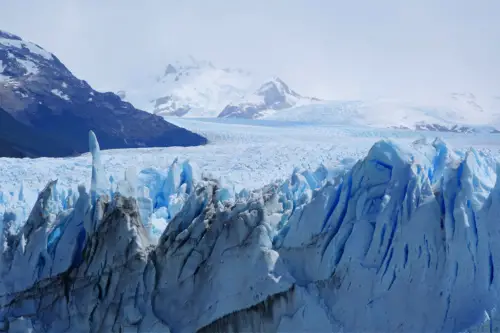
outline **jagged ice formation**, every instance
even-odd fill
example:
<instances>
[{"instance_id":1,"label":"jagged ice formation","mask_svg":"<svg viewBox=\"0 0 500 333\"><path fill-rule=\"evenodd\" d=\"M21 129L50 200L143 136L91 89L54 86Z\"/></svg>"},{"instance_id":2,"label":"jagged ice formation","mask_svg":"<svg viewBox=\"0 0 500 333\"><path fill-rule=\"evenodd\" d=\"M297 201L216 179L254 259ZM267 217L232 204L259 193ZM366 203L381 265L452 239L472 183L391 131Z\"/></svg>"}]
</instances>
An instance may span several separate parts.
<instances>
[{"instance_id":1,"label":"jagged ice formation","mask_svg":"<svg viewBox=\"0 0 500 333\"><path fill-rule=\"evenodd\" d=\"M112 186L113 180L106 184L99 163L99 147L92 133L90 143L94 164L90 193L82 186L64 198L53 181L41 192L25 223L16 230L13 226L16 217L6 211L3 215L0 297L0 332L151 332L318 332L462 332L482 323L493 315L498 304L500 248L497 238L500 233L500 185L496 160L472 150L462 156L455 154L443 141L417 142L408 150L388 141L377 142L365 158L346 170L328 170L323 167L313 172L295 172L288 181L272 184L258 191L235 193L212 179L196 179L189 163L174 162L165 175L150 169L136 173L128 169L125 179ZM165 225L158 239L153 238L155 214L163 216Z\"/></svg>"}]
</instances>

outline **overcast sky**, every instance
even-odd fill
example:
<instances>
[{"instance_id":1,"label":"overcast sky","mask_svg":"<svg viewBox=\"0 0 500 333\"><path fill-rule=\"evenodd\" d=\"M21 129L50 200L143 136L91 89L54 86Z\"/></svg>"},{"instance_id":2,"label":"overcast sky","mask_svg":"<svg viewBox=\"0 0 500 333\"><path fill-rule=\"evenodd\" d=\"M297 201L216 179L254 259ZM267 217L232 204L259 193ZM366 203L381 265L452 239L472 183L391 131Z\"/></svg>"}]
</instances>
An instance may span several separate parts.
<instances>
[{"instance_id":1,"label":"overcast sky","mask_svg":"<svg viewBox=\"0 0 500 333\"><path fill-rule=\"evenodd\" d=\"M0 28L35 42L56 55L78 76L100 90L116 89L144 73L160 68L178 57L190 54L200 59L210 60L220 66L235 66L270 75L277 74L301 93L331 98L359 98L375 96L396 97L406 95L425 95L432 92L471 91L478 93L500 94L500 0L494 0L264 0L142 0L88 0L82 1L60 0L2 0L0 14Z\"/></svg>"}]
</instances>

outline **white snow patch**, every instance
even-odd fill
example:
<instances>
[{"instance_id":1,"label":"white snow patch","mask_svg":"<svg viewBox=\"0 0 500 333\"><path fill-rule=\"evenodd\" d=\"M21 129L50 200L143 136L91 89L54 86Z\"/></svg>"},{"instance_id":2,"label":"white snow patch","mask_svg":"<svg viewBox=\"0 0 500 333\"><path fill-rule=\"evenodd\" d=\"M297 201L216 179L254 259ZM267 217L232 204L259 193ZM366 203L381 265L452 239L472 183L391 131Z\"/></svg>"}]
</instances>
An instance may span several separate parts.
<instances>
[{"instance_id":1,"label":"white snow patch","mask_svg":"<svg viewBox=\"0 0 500 333\"><path fill-rule=\"evenodd\" d=\"M62 85L63 88L67 88L68 86L66 82L63 82Z\"/></svg>"},{"instance_id":2,"label":"white snow patch","mask_svg":"<svg viewBox=\"0 0 500 333\"><path fill-rule=\"evenodd\" d=\"M3 86L6 87L11 87L15 88L20 86L19 81L13 79L12 77L0 74L0 82L2 82Z\"/></svg>"},{"instance_id":3,"label":"white snow patch","mask_svg":"<svg viewBox=\"0 0 500 333\"><path fill-rule=\"evenodd\" d=\"M65 94L61 91L57 89L53 89L52 88L51 93L57 96L62 99L67 100L65 101L70 101L70 97L69 96Z\"/></svg>"},{"instance_id":4,"label":"white snow patch","mask_svg":"<svg viewBox=\"0 0 500 333\"><path fill-rule=\"evenodd\" d=\"M18 90L14 91L21 96L23 98L27 98L28 96L27 94L22 92Z\"/></svg>"},{"instance_id":5,"label":"white snow patch","mask_svg":"<svg viewBox=\"0 0 500 333\"><path fill-rule=\"evenodd\" d=\"M9 77L7 75L3 75L3 73L6 67L3 63L1 59L0 61L0 82L6 81Z\"/></svg>"},{"instance_id":6,"label":"white snow patch","mask_svg":"<svg viewBox=\"0 0 500 333\"><path fill-rule=\"evenodd\" d=\"M25 48L29 50L30 53L38 55L48 60L53 60L53 55L50 53L46 51L37 45L33 43L21 40L2 38L0 36L0 44L17 48L21 49Z\"/></svg>"},{"instance_id":7,"label":"white snow patch","mask_svg":"<svg viewBox=\"0 0 500 333\"><path fill-rule=\"evenodd\" d=\"M19 59L19 58L15 60L22 65L26 70L27 71L26 75L34 75L38 74L39 70L38 66L32 61L28 59Z\"/></svg>"}]
</instances>

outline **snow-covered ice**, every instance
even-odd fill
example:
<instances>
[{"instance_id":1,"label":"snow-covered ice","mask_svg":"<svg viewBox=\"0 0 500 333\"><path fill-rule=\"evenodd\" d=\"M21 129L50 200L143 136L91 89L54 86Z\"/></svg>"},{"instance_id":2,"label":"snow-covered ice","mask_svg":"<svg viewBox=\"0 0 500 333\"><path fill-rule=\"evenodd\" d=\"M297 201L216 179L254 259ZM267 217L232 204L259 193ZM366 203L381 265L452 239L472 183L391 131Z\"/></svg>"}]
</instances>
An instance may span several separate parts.
<instances>
[{"instance_id":1,"label":"snow-covered ice","mask_svg":"<svg viewBox=\"0 0 500 333\"><path fill-rule=\"evenodd\" d=\"M20 63L26 70L26 75L36 75L39 71L39 69L37 65L32 61L28 59L16 59L16 61Z\"/></svg>"},{"instance_id":2,"label":"snow-covered ice","mask_svg":"<svg viewBox=\"0 0 500 333\"><path fill-rule=\"evenodd\" d=\"M197 169L200 174L211 175L237 191L261 187L276 180L287 178L296 166L300 169L314 169L323 164L328 167L335 167L364 156L373 143L381 139L390 138L406 146L423 137L433 138L433 133L351 127L272 121L228 119L187 119L172 117L167 120L201 134L209 139L210 143L205 146L185 148L178 147L124 150L110 150L101 152L102 165L107 178L123 179L125 170L132 166L139 170L151 168L165 172L177 157L181 162L186 160ZM90 153L78 157L54 159L49 158L31 159L18 159L0 158L0 197L16 206L20 185L24 184L27 209L33 204L38 192L44 188L48 181L58 179L58 189L71 189L75 194L82 180L90 180L92 168ZM498 135L467 135L448 133L441 134L456 149L464 151L472 147L495 155L499 152ZM0 214L6 209L0 203Z\"/></svg>"},{"instance_id":3,"label":"snow-covered ice","mask_svg":"<svg viewBox=\"0 0 500 333\"><path fill-rule=\"evenodd\" d=\"M500 169L496 159L494 136L450 136L445 140L411 136L402 133L394 140L380 140L380 134L359 129L336 129L326 127L329 138L364 149L359 161L347 159L311 170L294 170L291 176L258 189L235 191L234 187L200 175L190 163L174 159L166 170L148 169L137 172L120 164L121 178L107 177L104 157L92 132L89 140L92 170L90 193L81 185L76 193L64 192L54 180L39 194L25 223L15 228L11 213L5 214L3 221L0 291L0 322L4 331L67 332L340 332L463 332L482 323L493 315L500 302L499 257ZM297 124L293 129L262 123L253 131L258 144L265 145L263 138L276 139L279 132L284 143L302 130L304 150L313 143L305 134L320 129ZM212 128L226 128L225 141L213 134L212 145L233 149L241 147L248 137L235 135L248 124L223 124L215 121ZM171 214L158 240L150 236L151 226L144 216ZM17 201L26 202L27 186L24 182L17 194ZM198 126L208 132L209 124L189 120L192 129ZM227 168L235 160L226 156ZM454 150L451 141L463 144Z\"/></svg>"},{"instance_id":4,"label":"snow-covered ice","mask_svg":"<svg viewBox=\"0 0 500 333\"><path fill-rule=\"evenodd\" d=\"M479 98L472 94L463 96L459 94L453 94L448 99L442 98L436 98L425 102L400 99L383 99L352 101L328 101L309 104L288 109L284 112L276 112L264 115L261 119L287 121L340 124L347 126L398 127L402 126L413 129L418 124L438 124L450 126L454 125L473 126L498 126L500 122L499 115L497 111L500 104L498 99L485 97Z\"/></svg>"}]
</instances>

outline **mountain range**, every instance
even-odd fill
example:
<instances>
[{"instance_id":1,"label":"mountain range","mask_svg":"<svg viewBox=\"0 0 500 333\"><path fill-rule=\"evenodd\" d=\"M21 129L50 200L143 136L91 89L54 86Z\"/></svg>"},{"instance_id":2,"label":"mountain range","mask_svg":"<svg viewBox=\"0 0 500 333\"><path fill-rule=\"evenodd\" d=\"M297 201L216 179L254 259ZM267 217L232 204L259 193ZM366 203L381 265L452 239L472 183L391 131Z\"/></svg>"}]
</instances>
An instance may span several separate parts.
<instances>
[{"instance_id":1,"label":"mountain range","mask_svg":"<svg viewBox=\"0 0 500 333\"><path fill-rule=\"evenodd\" d=\"M122 98L147 111L162 116L260 119L301 122L317 122L353 126L387 127L414 130L464 132L496 132L495 128L500 122L500 98L493 96L483 96L469 92L461 93L450 93L424 100L420 99L413 100L394 98L386 98L351 100L324 100L312 97L307 97L293 89L279 77L273 76L268 80L241 69L221 68L208 61L199 61L191 56L181 61L176 61L167 65L160 75L141 82L137 86L122 90L118 93Z\"/></svg>"},{"instance_id":2,"label":"mountain range","mask_svg":"<svg viewBox=\"0 0 500 333\"><path fill-rule=\"evenodd\" d=\"M119 90L117 94L124 100L132 103L139 108L158 115L201 118L206 117L227 117L258 118L269 112L264 111L286 109L298 105L308 104L319 99L304 97L291 89L284 81L277 77L262 78L255 74L245 70L237 68L218 67L209 61L198 60L191 56L182 60L178 60L168 64L160 75L143 79L134 87Z\"/></svg>"},{"instance_id":3,"label":"mountain range","mask_svg":"<svg viewBox=\"0 0 500 333\"><path fill-rule=\"evenodd\" d=\"M37 45L12 34L0 31L0 118L2 119L0 137L0 156L30 157L47 156L65 156L86 152L88 143L86 139L89 130L93 130L101 139L101 143L104 149L161 146L189 146L207 143L205 138L169 123L162 118L137 109L129 103L122 101L116 94L109 92L102 93L95 90L86 82L75 77L57 57Z\"/></svg>"},{"instance_id":4,"label":"mountain range","mask_svg":"<svg viewBox=\"0 0 500 333\"><path fill-rule=\"evenodd\" d=\"M76 78L57 57L37 45L0 30L0 155L9 157L68 156L85 152L87 146L86 137L90 129L99 136L103 149L161 146L189 146L203 144L208 141L199 135L176 126L165 120L172 116L201 118L206 117L258 119L315 123L328 123L347 126L387 127L410 130L471 133L476 132L497 133L500 122L500 98L469 93L454 93L424 102L395 99L355 100L324 100L300 94L279 77L270 76L266 79L242 69L216 67L211 61L200 61L191 57L168 64L159 75L134 87L126 87L116 93L95 91L86 81Z\"/></svg>"}]
</instances>

